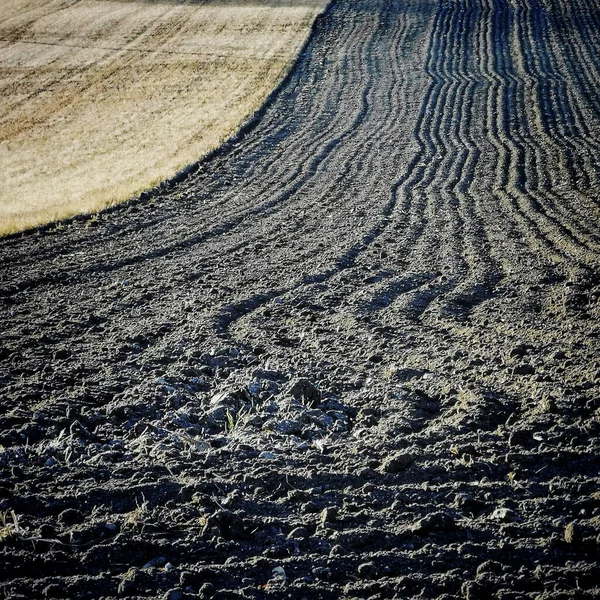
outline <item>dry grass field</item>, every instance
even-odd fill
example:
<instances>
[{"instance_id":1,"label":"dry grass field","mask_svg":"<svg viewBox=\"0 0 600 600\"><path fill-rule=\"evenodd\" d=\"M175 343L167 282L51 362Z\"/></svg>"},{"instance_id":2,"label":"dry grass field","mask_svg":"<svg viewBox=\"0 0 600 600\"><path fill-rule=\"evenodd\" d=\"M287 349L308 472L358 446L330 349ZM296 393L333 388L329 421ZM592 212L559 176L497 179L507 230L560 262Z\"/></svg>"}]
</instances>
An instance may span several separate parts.
<instances>
[{"instance_id":1,"label":"dry grass field","mask_svg":"<svg viewBox=\"0 0 600 600\"><path fill-rule=\"evenodd\" d=\"M114 204L150 187L201 157L229 136L255 110L284 75L306 39L315 16L325 7L327 0L183 1L95 0L19 0L0 4L0 235Z\"/></svg>"}]
</instances>

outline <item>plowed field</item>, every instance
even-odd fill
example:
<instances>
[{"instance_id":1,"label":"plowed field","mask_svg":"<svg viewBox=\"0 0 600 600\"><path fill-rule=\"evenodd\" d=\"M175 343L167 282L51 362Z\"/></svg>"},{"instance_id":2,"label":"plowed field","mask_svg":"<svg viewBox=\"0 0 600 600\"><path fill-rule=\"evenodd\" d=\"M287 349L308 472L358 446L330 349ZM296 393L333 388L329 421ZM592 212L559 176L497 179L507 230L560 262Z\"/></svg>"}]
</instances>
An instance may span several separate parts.
<instances>
[{"instance_id":1,"label":"plowed field","mask_svg":"<svg viewBox=\"0 0 600 600\"><path fill-rule=\"evenodd\" d=\"M311 598L599 598L600 488L600 270L600 61L600 5L594 0L336 0L316 23L312 39L289 78L250 129L197 168L185 181L107 212L92 223L75 222L2 241L2 326L1 507L5 515L0 563L6 597Z\"/></svg>"}]
</instances>

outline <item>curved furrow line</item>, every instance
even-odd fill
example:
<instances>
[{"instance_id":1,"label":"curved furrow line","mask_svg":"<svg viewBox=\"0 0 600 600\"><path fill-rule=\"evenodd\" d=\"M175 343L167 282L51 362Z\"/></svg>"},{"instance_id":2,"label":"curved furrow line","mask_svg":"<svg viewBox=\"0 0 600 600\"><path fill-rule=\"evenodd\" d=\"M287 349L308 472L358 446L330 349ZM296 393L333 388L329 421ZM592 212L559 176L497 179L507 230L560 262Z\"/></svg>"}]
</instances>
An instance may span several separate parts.
<instances>
[{"instance_id":1,"label":"curved furrow line","mask_svg":"<svg viewBox=\"0 0 600 600\"><path fill-rule=\"evenodd\" d=\"M452 71L446 75L456 82L457 92L456 102L449 110L449 126L444 132L445 143L455 158L452 171L442 189L449 211L458 213L461 227L454 235L462 240L464 259L469 268L463 278L455 284L454 288L438 299L428 312L434 311L437 316L463 316L477 305L490 297L494 285L501 278L497 264L491 253L491 243L487 229L483 225L471 188L475 179L475 172L480 160L481 151L470 133L474 125L477 79L471 74L470 59L475 53L481 14L480 7L475 4L467 4L459 9L470 18L467 23L458 23L458 33L463 32L461 43L453 46L452 50L456 58Z\"/></svg>"},{"instance_id":2,"label":"curved furrow line","mask_svg":"<svg viewBox=\"0 0 600 600\"><path fill-rule=\"evenodd\" d=\"M300 264L305 263L310 260L313 254L316 255L320 252L318 248L316 252L314 250L307 256L301 247L298 252L298 255L292 264ZM365 145L370 147L370 139L374 137L379 140L381 140L379 145L388 143L389 141L386 136L382 136L378 129L374 128L368 136ZM307 233L311 233L315 231L316 227L302 227L305 237L294 236L290 239L296 239L303 240L303 244ZM361 174L361 168L356 169L356 165L360 165L361 155L359 154L354 162L355 163L352 167L352 171L355 171L355 175L358 176ZM327 274L322 274L316 277L321 281L323 281L327 278L333 276L336 270L334 270ZM406 29L404 25L396 30L396 36L401 40L404 35L403 30ZM375 149L371 148L370 158L378 156L377 147ZM389 91L384 100L384 105L391 105L390 101ZM301 225L298 224L292 231L286 228L288 234L292 233L300 229ZM317 215L317 219L313 213L312 216L312 221L319 221L322 215ZM373 186L374 182L365 184L366 191L368 192L369 188ZM370 172L371 163L366 164L367 172ZM342 194L337 194L341 198L336 198L336 202L342 198L343 200L343 191ZM319 198L317 196L316 204L320 205L321 203ZM278 296L285 292L278 290ZM309 276L310 280L314 279L315 276ZM297 285L292 288L296 291L298 286ZM383 122L388 122L388 119L384 119ZM329 210L327 206L325 210ZM244 310L244 314L248 312ZM254 306L255 303L250 303ZM258 304L254 307L257 308Z\"/></svg>"},{"instance_id":3,"label":"curved furrow line","mask_svg":"<svg viewBox=\"0 0 600 600\"><path fill-rule=\"evenodd\" d=\"M450 280L445 276L437 286L429 285L422 289L412 291L394 308L410 312L415 317L419 316L435 302L438 312L443 304L442 312L455 315L462 313L467 306L471 307L489 296L488 285L493 279L488 272L494 269L489 265L482 267L477 256L482 255L484 263L489 263L484 230L479 224L470 204L472 199L467 197L468 183L478 162L479 152L475 144L459 132L470 127L470 113L473 104L474 82L468 75L466 66L468 58L472 53L470 33L477 18L477 11L470 7L461 7L456 10L451 24L450 35L457 43L439 48L443 60L432 63L432 76L451 88L442 105L440 126L433 128L429 135L443 149L444 159L438 168L437 179L430 183L430 193L436 200L437 222L430 220L427 231L411 255L413 261L433 251L434 265L446 265L446 270L454 273Z\"/></svg>"},{"instance_id":4,"label":"curved furrow line","mask_svg":"<svg viewBox=\"0 0 600 600\"><path fill-rule=\"evenodd\" d=\"M455 235L456 229L452 219L446 219L447 213L440 212L439 191L427 191L436 178L437 168L447 173L453 160L439 133L443 123L444 115L443 107L447 106L455 92L447 76L442 73L446 66L438 66L441 59L444 65L449 56L446 47L455 12L446 7L437 12L432 31L425 70L432 81L423 100L414 134L420 148L409 165L407 173L395 185L393 192L405 200L400 208L396 207L392 217L402 223L408 214L411 228L400 243L396 243L402 253L407 253L404 263L409 265L416 255L423 255L429 243L429 238L446 225L451 232L445 238L459 242L460 237ZM405 313L416 319L437 295L431 291L430 276L425 276L424 281L408 276L388 282L372 290L373 300L360 301L359 305L365 310L375 303L387 307L393 302L395 312L403 306ZM460 250L455 250L450 263L457 270L462 269L455 264L460 264ZM446 291L450 288L446 282L440 289ZM414 200L418 192L424 201ZM383 304L381 298L387 299Z\"/></svg>"},{"instance_id":5,"label":"curved furrow line","mask_svg":"<svg viewBox=\"0 0 600 600\"><path fill-rule=\"evenodd\" d=\"M582 266L588 262L590 258L589 249L598 246L598 238L593 227L589 228L582 224L575 218L573 209L554 190L553 186L549 184L544 167L553 164L552 158L548 157L547 145L544 141L550 141L550 148L558 149L552 140L545 139L544 131L536 132L527 119L521 121L521 136L533 150L530 156L531 169L527 171L535 175L526 181L530 196L552 221L558 225L559 233L565 246L571 246L570 254ZM538 32L533 31L529 34L540 43L544 36ZM526 63L530 58L535 62L535 58L524 49L520 54L524 57ZM556 106L555 110L562 110L568 116L571 112L568 106ZM529 72L535 73L537 68L536 64L529 64L527 68ZM527 29L519 37L519 42L524 42L528 36ZM534 54L538 56L546 54L546 50L541 48ZM574 170L570 160L566 164L566 170ZM525 94L523 88L523 110L526 111L525 104ZM543 65L538 69L548 71L548 65ZM526 81L527 74L523 73L521 80ZM526 28L529 20L524 18ZM538 95L535 101L539 101Z\"/></svg>"},{"instance_id":6,"label":"curved furrow line","mask_svg":"<svg viewBox=\"0 0 600 600\"><path fill-rule=\"evenodd\" d=\"M480 53L481 8L476 2L467 4L465 10L470 16L470 21L463 27L468 36L462 46L455 49L457 55L456 67L452 75L458 82L459 95L455 109L456 114L451 123L451 128L445 132L456 153L456 158L453 172L445 187L445 192L451 206L455 205L461 217L462 225L461 230L456 234L462 237L465 250L465 259L469 266L465 280L458 284L448 298L441 299L436 309L437 314L455 314L462 315L490 297L494 286L502 277L501 270L492 253L493 242L479 210L475 195L472 190L482 151L472 134L477 116L476 95L478 80L472 73L473 67L471 58Z\"/></svg>"},{"instance_id":7,"label":"curved furrow line","mask_svg":"<svg viewBox=\"0 0 600 600\"><path fill-rule=\"evenodd\" d=\"M558 124L558 130L549 135L540 122L538 126L547 139L549 151L553 151L554 155L553 163L559 167L561 181L557 182L559 186L566 181L569 188L579 193L579 199L585 198L584 191L597 186L598 179L592 165L592 158L598 146L591 135L582 111L580 96L574 92L579 84L572 80L568 81L570 69L561 67L561 63L565 64L564 53L569 51L563 35L560 40L554 34L561 31L562 27L556 23L553 15L549 10L537 15L537 21L543 20L543 25L538 25L537 30L542 30L544 35L544 51L538 58L543 66L530 76L543 76L544 71L548 72L547 77L555 83L561 104L561 112L572 116L568 128L563 127L561 119L557 117L552 117ZM542 185L549 181L548 176L556 178L554 168L547 169L547 174L542 180ZM579 203L571 203L571 210L579 210ZM557 195L561 196L560 191L556 190ZM553 183L555 190L557 185ZM536 58L535 53L532 58Z\"/></svg>"},{"instance_id":8,"label":"curved furrow line","mask_svg":"<svg viewBox=\"0 0 600 600\"><path fill-rule=\"evenodd\" d=\"M457 63L467 50L466 46L468 33L464 22L465 10L448 10L447 30L442 33L441 43L427 68L434 82L442 88L439 104L432 111L440 117L431 123L424 138L431 140L436 150L436 169L429 169L429 177L423 180L424 194L431 199L430 213L427 217L426 228L409 256L409 262L414 262L416 258L430 255L432 268L444 266L444 271L452 274L435 285L431 284L412 290L395 301L394 311L404 313L412 319L418 319L434 300L443 294L449 294L468 271L468 263L464 254L464 242L462 234L464 223L462 217L447 194L448 180L452 178L452 172L457 168L453 142L448 135L460 100L461 89L453 75Z\"/></svg>"},{"instance_id":9,"label":"curved furrow line","mask_svg":"<svg viewBox=\"0 0 600 600\"><path fill-rule=\"evenodd\" d=\"M526 119L524 129L523 138L529 140L534 148L535 165L532 169L534 176L529 186L532 195L552 211L569 232L570 236L576 238L585 246L597 246L598 238L593 228L586 227L573 218L573 208L565 205L558 194L554 193L550 180L557 165L559 172L566 180L570 189L574 187L570 174L582 169L582 164L574 166L570 160L565 163L565 156L580 156L573 144L568 144L570 152L562 152L559 159L557 145L546 132L546 128L539 125L535 119ZM522 18L517 18L518 42L520 51L517 55L522 58L521 76L526 83L524 87L530 89L530 95L533 105L542 113L545 100L541 99L545 92L536 85L544 73L554 74L554 65L550 65L551 53L543 32L533 28L529 9L524 7ZM561 99L561 90L551 90L553 102L552 110L572 121L568 128L561 127L558 118L554 119L557 130L555 135L559 135L566 140L572 136L573 129L576 125L570 106ZM531 50L534 39L537 46L536 51ZM524 103L524 108L527 112L528 103Z\"/></svg>"},{"instance_id":10,"label":"curved furrow line","mask_svg":"<svg viewBox=\"0 0 600 600\"><path fill-rule=\"evenodd\" d=\"M342 166L338 169L338 173L329 187L334 188L336 194L330 194L328 189L320 196L316 196L312 203L317 205L317 212L311 212L311 220L292 222L289 228L285 226L285 234L289 236L298 232L310 233L320 226L319 219L330 211L330 205L336 205L344 193L344 189L340 185L343 179L347 179L350 175L358 177L361 175L361 167L366 167L368 172L377 158L377 147L373 148L372 143L373 138L385 146L389 141L376 127L368 129L369 133L361 143L368 151L366 155L368 160L367 164L361 163L364 152L352 155L354 159L351 163L346 156ZM395 35L403 36L403 27L399 27ZM273 226L272 233L277 229L281 234L281 225ZM383 104L389 105L389 91ZM263 221L263 228L268 225L268 218ZM306 193L306 200L310 201L311 195ZM377 86L368 86L369 89L377 89ZM300 256L298 262L302 261L304 257ZM263 242L267 241L262 234ZM386 115L385 123L390 115ZM375 95L371 101L376 101Z\"/></svg>"},{"instance_id":11,"label":"curved furrow line","mask_svg":"<svg viewBox=\"0 0 600 600\"><path fill-rule=\"evenodd\" d=\"M482 82L482 102L479 132L482 146L486 149L473 186L477 186L478 196L477 206L486 224L486 229L493 240L490 250L504 275L513 273L516 265L523 264L529 265L535 263L540 250L553 248L544 237L537 238L527 221L515 207L517 202L508 194L510 161L509 149L499 123L500 118L499 109L501 98L500 94L502 79L494 69L494 59L501 60L494 52L494 29L503 28L502 23L493 27L492 20L499 17L492 0L481 0L479 4L481 12L481 24L476 41L477 51L474 67L477 79ZM486 170L494 174L495 182L492 187L485 179ZM526 246L521 243L523 237L528 240ZM489 144L489 149L483 144Z\"/></svg>"},{"instance_id":12,"label":"curved furrow line","mask_svg":"<svg viewBox=\"0 0 600 600\"><path fill-rule=\"evenodd\" d=\"M310 182L319 172L327 167L327 162L336 155L331 151L338 145L354 137L367 113L367 96L370 92L370 85L363 89L363 96L360 109L355 120L348 125L348 119L344 117L344 130L326 144L313 144L317 148L321 147L316 155L311 148L307 148L300 142L303 152L312 157L311 162L301 170L307 174L303 183ZM366 63L370 66L370 60L363 61L359 54L359 47L354 51L358 54L352 57L351 61L360 64ZM370 77L369 68L366 73L355 75L357 80L361 79L360 75L364 77ZM258 193L259 197L269 187L270 183L264 186L265 190L258 189ZM372 37L370 41L374 43L376 38ZM269 169L269 165L265 165L265 169ZM285 162L284 156L280 162ZM335 183L329 187L335 188ZM308 128L307 137L311 129ZM377 33L375 29L373 36ZM352 39L351 35L347 38ZM312 139L315 137L313 132Z\"/></svg>"},{"instance_id":13,"label":"curved furrow line","mask_svg":"<svg viewBox=\"0 0 600 600\"><path fill-rule=\"evenodd\" d=\"M332 267L323 271L307 276L301 284L289 290L279 290L278 294L283 296L293 291L296 296L299 286L310 286L321 285L334 277L339 273L355 264L358 258L368 251L370 247L375 241L385 231L388 224L388 213L385 211L391 209L388 202L382 219L364 236L360 242L355 244L340 256ZM400 83L402 84L401 90L404 90L404 81L395 74L394 80L394 88ZM244 311L243 314L237 316L237 319L227 319L228 326L232 325L234 321L238 319L242 316L246 316L252 311ZM256 310L262 303L257 304L253 303L252 310ZM398 103L404 113L405 110L405 103ZM377 182L373 181L371 185L376 186ZM369 194L361 194L367 197Z\"/></svg>"},{"instance_id":14,"label":"curved furrow line","mask_svg":"<svg viewBox=\"0 0 600 600\"><path fill-rule=\"evenodd\" d=\"M586 166L584 175L586 179L585 183L588 193L579 197L584 203L598 206L593 197L593 192L600 183L600 164L597 159L600 154L600 143L596 142L597 135L592 132L594 112L597 108L597 103L589 101L597 95L600 81L598 77L594 83L590 74L595 67L594 63L587 55L587 50L597 42L597 38L593 37L584 40L580 35L578 47L576 43L576 35L581 33L581 27L571 27L573 20L567 18L563 11L553 10L547 15L549 27L553 35L553 41L562 51L554 53L556 62L563 65L561 76L565 81L568 96L576 116L580 136L582 140L578 145L583 153ZM561 14L555 17L556 12ZM568 30L570 35L564 33Z\"/></svg>"},{"instance_id":15,"label":"curved furrow line","mask_svg":"<svg viewBox=\"0 0 600 600\"><path fill-rule=\"evenodd\" d=\"M371 129L371 132L366 141L360 142L370 149L367 155L367 163L363 163L362 153L354 156L355 160L348 166L348 162L344 165L343 169L337 177L333 187L337 187L336 196L335 200L338 200L337 196L343 197L344 190L337 185L341 183L341 179L347 178L350 173L354 176L358 177L362 175L361 168L369 173L372 166L376 165L376 160L378 147L385 147L388 142L388 138L376 127ZM385 107L390 104L389 91L383 103ZM362 183L367 192L361 192L361 195L367 196L369 191L369 185ZM371 146L372 137L378 142L378 146L374 147ZM380 119L378 123L382 122L385 123L391 115L386 113L386 119ZM315 203L319 205L323 204L320 197ZM377 183L372 180L374 186ZM328 210L327 206L323 214ZM402 28L399 28L402 35ZM351 172L348 170L350 165ZM389 113L391 109L387 111Z\"/></svg>"},{"instance_id":16,"label":"curved furrow line","mask_svg":"<svg viewBox=\"0 0 600 600\"><path fill-rule=\"evenodd\" d=\"M600 108L595 100L600 86L600 69L598 51L593 52L599 43L597 34L600 26L600 19L597 8L593 3L582 0L575 0L570 4L553 5L553 14L558 13L564 17L556 31L560 35L564 27L570 35L563 35L564 49L568 51L571 58L570 63L571 67L570 75L577 80L582 92L578 96L587 118L595 121L597 126L600 121ZM563 8L568 10L568 15L564 12Z\"/></svg>"},{"instance_id":17,"label":"curved furrow line","mask_svg":"<svg viewBox=\"0 0 600 600\"><path fill-rule=\"evenodd\" d=\"M556 10L545 12L546 22L551 40L550 47L556 66L557 76L564 82L565 92L576 118L577 130L572 141L583 138L579 145L587 149L586 158L591 158L589 148L599 149L600 145L592 131L593 123L593 113L590 109L590 100L597 92L599 80L594 84L590 74L594 67L586 52L590 45L596 42L594 38L589 39L584 48L584 42L580 39L581 46L575 47L575 32L570 30L571 21L566 19L565 14L556 15ZM591 172L586 174L594 177L594 181L587 181L587 187L592 189L597 183L598 179L597 164L595 170L589 165ZM598 107L595 103L591 103L594 109ZM568 28L571 34L565 33ZM558 144L563 141L558 139Z\"/></svg>"},{"instance_id":18,"label":"curved furrow line","mask_svg":"<svg viewBox=\"0 0 600 600\"><path fill-rule=\"evenodd\" d=\"M440 148L433 139L431 132L439 128L442 112L438 107L443 107L444 99L449 87L445 81L437 75L437 61L445 54L439 49L444 47L447 39L452 11L447 7L441 7L434 17L424 70L431 81L423 99L413 134L419 148L407 166L404 174L392 185L389 212L397 222L402 224L408 221L407 231L403 233L402 247L407 250L415 245L427 226L426 212L429 202L423 190L434 180L439 160Z\"/></svg>"},{"instance_id":19,"label":"curved furrow line","mask_svg":"<svg viewBox=\"0 0 600 600\"><path fill-rule=\"evenodd\" d=\"M218 213L219 222L209 230L198 233L200 228L197 222L191 221L189 227L184 219L184 227L169 231L163 238L163 246L146 253L137 253L113 263L98 262L86 265L80 273L108 272L128 266L140 264L148 260L164 257L172 253L189 249L244 224L252 217L263 215L287 200L307 181L313 176L320 162L340 143L342 138L355 135L359 124L364 115L365 107L364 102L353 123L349 124L344 111L340 110L339 121L345 126L342 135L338 133L336 142L322 143L338 125L336 120L319 136L315 136L311 128L304 128L304 136L289 150L295 164L300 165L292 174L288 181L280 182L275 172L274 179L283 184L283 192L256 206L253 197L269 197L267 190L274 185L270 179L249 198L246 203L250 208L245 211L239 205L239 197L235 189L223 198L222 203L226 204L235 197L236 202L230 212ZM42 284L59 281L74 271L73 265L69 265L63 272L46 274L37 280L22 283L21 288L30 290ZM297 159L297 153L308 152L311 159L309 168L303 167L303 161ZM136 239L131 240L130 245L135 247L144 246L144 239ZM104 246L104 254L109 256L115 248L108 244ZM344 95L333 86L328 86L337 98ZM309 148L305 148L304 138L316 139ZM182 230L192 229L193 234L186 239ZM282 153L281 161L285 164L291 159ZM361 56L354 56L352 61L362 64ZM157 234L152 230L144 233L148 237L153 237ZM114 244L121 246L123 240L115 237ZM211 202L211 211L217 210L220 206ZM358 38L354 35L347 36L350 43ZM372 45L374 40L375 31L368 41ZM256 135L259 145L263 143L260 135ZM347 99L346 103L351 110L353 104ZM158 226L163 229L166 222L159 222ZM360 81L358 74L354 74L356 82ZM315 157L315 151L318 147L321 151ZM366 87L363 94L367 95L369 87ZM260 174L255 178L260 180ZM169 245L169 239L174 240ZM294 180L300 177L300 181Z\"/></svg>"},{"instance_id":20,"label":"curved furrow line","mask_svg":"<svg viewBox=\"0 0 600 600\"><path fill-rule=\"evenodd\" d=\"M529 91L531 100L527 107L534 115L527 120L533 122L542 136L553 143L543 146L547 153L553 152L553 160L559 169L559 178L567 181L570 187L576 187L575 173L585 170L584 157L573 151L577 145L576 141L579 134L577 115L571 106L565 81L555 67L553 53L548 34L548 28L544 21L543 8L537 4L533 6L526 5L517 7L518 14L526 22L520 25L521 34L520 39L523 53L518 53L515 61L527 82L526 87ZM546 184L548 178L547 168L534 183L535 187ZM559 153L558 145L567 147L568 152Z\"/></svg>"},{"instance_id":21,"label":"curved furrow line","mask_svg":"<svg viewBox=\"0 0 600 600\"><path fill-rule=\"evenodd\" d=\"M494 192L499 198L507 216L517 223L524 237L532 249L532 256L536 254L536 249L544 254L548 254L554 262L570 261L571 257L553 239L554 230L550 222L536 213L537 206L529 197L525 188L526 176L526 153L524 144L513 133L514 126L511 121L518 113L516 88L518 81L511 73L511 60L509 50L506 46L506 37L512 34L511 9L504 0L489 0L489 15L487 29L485 55L482 61L483 75L489 82L493 93L489 95L486 122L490 140L498 154L496 170L496 183Z\"/></svg>"},{"instance_id":22,"label":"curved furrow line","mask_svg":"<svg viewBox=\"0 0 600 600\"><path fill-rule=\"evenodd\" d=\"M357 84L358 80L349 80L352 70L338 69L339 77L329 85L317 86L317 93L304 97L303 114L310 114L318 123L319 134L315 136L314 131L309 128L296 126L295 131L299 132L298 138L281 151L279 163L283 166L277 172L271 164L262 166L266 161L257 159L265 149L290 137L288 122L282 123L272 109L258 126L260 134L245 137L243 143L235 143L227 155L239 178L243 177L248 187L258 181L260 185L255 195L247 199L247 206L255 206L255 197L264 197L275 179L281 185L281 171L287 171L287 164L299 164L297 172L293 171L283 182L291 181L301 172L302 162L296 160L298 154L316 148L341 124L345 123L345 111L331 109L330 104L340 102L345 90ZM161 210L165 215L134 229L131 244L140 245L155 236L157 230L168 237L164 240L181 238L181 227L175 231L170 228L165 232L165 225L183 213L190 215L190 223L184 218L183 223L195 234L203 227L208 227L215 214L222 215L223 207L233 206L227 216L241 212L239 205L239 189L223 190L223 179L230 180L231 172L224 173L219 167L224 158L219 155L199 167L199 173L191 176L183 184L184 191L171 192L171 200L153 211ZM302 65L296 67L294 77L298 82L307 71L313 78L322 73L322 69L315 68L314 63L319 56L323 59L325 52L319 54L307 51L303 57ZM120 227L116 232L107 236L103 230L102 246L107 255L122 244L122 231ZM342 42L353 43L357 36L358 26L356 23ZM42 255L32 251L29 262L34 265L37 260L48 257L48 252ZM288 101L294 94L285 88L282 92L283 101ZM212 210L204 209L198 202L204 202L209 198ZM248 154L244 161L235 160L241 153ZM206 222L197 222L199 210ZM186 198L188 188L192 190L192 198ZM96 247L98 241L93 239L88 242ZM270 174L265 185L263 181L266 173ZM118 208L114 211L126 211L128 208ZM199 195L193 191L198 188L202 190ZM70 254L63 251L61 257ZM236 167L241 161L242 169ZM276 131L270 136L269 130ZM348 107L353 106L346 100ZM77 254L82 250L78 247Z\"/></svg>"},{"instance_id":23,"label":"curved furrow line","mask_svg":"<svg viewBox=\"0 0 600 600\"><path fill-rule=\"evenodd\" d=\"M505 120L507 138L515 160L512 165L516 170L516 175L511 182L520 210L529 216L530 223L534 223L539 230L543 231L556 250L565 256L567 262L574 261L584 267L589 256L586 245L576 238L569 229L553 212L530 184L530 173L536 173L538 169L535 158L535 142L523 117ZM515 115L526 115L526 106L523 80L515 70L512 54L506 44L502 44L500 50L504 53L503 76L508 83L504 91L510 98L508 103ZM520 45L519 29L520 25L515 10L511 8L509 30L514 44Z\"/></svg>"},{"instance_id":24,"label":"curved furrow line","mask_svg":"<svg viewBox=\"0 0 600 600\"><path fill-rule=\"evenodd\" d=\"M377 127L372 128L366 144L370 151L367 155L367 164L363 163L362 153L357 156L352 168L356 177L364 176L364 172L371 173L378 161L373 159L380 156L378 150L383 150L392 143L393 130L389 130L389 123L406 115L406 102L402 101L406 93L406 78L399 76L400 72L396 64L392 61L392 84L380 102L379 107L383 106L386 118L377 120ZM336 277L336 275L352 266L361 255L368 251L370 246L385 230L387 220L385 217L370 233L372 237L364 236L360 243L354 245L335 260L331 267L319 272L303 276L301 281L290 288L277 290L274 295L284 297L292 292L296 298L300 289L322 284ZM237 308L231 312L226 308L227 317L220 321L228 327L234 326L235 321L248 316L272 298L272 294L268 294L247 303L243 302L244 310ZM393 32L390 55L395 54L404 44L405 37L410 33L406 17L400 27L391 28ZM375 193L380 184L373 175L369 181L363 183L358 198L358 204L368 201L371 193ZM341 190L340 200L347 200L347 191ZM377 142L375 147L370 146L371 138Z\"/></svg>"},{"instance_id":25,"label":"curved furrow line","mask_svg":"<svg viewBox=\"0 0 600 600\"><path fill-rule=\"evenodd\" d=\"M385 229L387 217L384 213L384 218L376 227L372 228L366 236L362 239L360 243L356 244L341 256L334 267L325 271L312 276L309 279L310 282L322 282L332 277L342 269L347 268L352 265L361 253L364 253L374 241Z\"/></svg>"}]
</instances>

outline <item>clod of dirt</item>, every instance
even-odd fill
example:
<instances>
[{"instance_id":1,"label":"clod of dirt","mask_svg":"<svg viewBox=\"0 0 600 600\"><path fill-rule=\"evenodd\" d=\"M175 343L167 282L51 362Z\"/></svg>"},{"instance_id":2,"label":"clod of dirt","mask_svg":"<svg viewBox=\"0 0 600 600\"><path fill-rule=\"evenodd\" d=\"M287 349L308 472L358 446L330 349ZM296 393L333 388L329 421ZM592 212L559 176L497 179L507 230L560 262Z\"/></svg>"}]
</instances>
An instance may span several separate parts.
<instances>
[{"instance_id":1,"label":"clod of dirt","mask_svg":"<svg viewBox=\"0 0 600 600\"><path fill-rule=\"evenodd\" d=\"M500 575L503 571L502 564L496 561L492 560L488 560L478 565L476 572L476 576L478 579L486 576L491 574L494 575Z\"/></svg>"},{"instance_id":2,"label":"clod of dirt","mask_svg":"<svg viewBox=\"0 0 600 600\"><path fill-rule=\"evenodd\" d=\"M414 534L425 535L436 531L445 532L454 530L457 526L455 521L451 516L446 513L441 512L437 512L424 517L415 523L411 528Z\"/></svg>"},{"instance_id":3,"label":"clod of dirt","mask_svg":"<svg viewBox=\"0 0 600 600\"><path fill-rule=\"evenodd\" d=\"M320 515L320 520L322 523L326 523L335 521L338 517L339 511L337 507L332 506L324 509L323 510Z\"/></svg>"},{"instance_id":4,"label":"clod of dirt","mask_svg":"<svg viewBox=\"0 0 600 600\"><path fill-rule=\"evenodd\" d=\"M403 452L399 452L385 459L380 467L383 472L388 473L396 473L407 470L414 462L412 455Z\"/></svg>"},{"instance_id":5,"label":"clod of dirt","mask_svg":"<svg viewBox=\"0 0 600 600\"><path fill-rule=\"evenodd\" d=\"M494 520L507 523L514 521L518 518L517 517L516 513L512 510L508 508L504 507L497 507L493 512L490 517Z\"/></svg>"},{"instance_id":6,"label":"clod of dirt","mask_svg":"<svg viewBox=\"0 0 600 600\"><path fill-rule=\"evenodd\" d=\"M321 397L319 390L306 378L298 378L291 381L289 385L286 389L287 394L299 401L303 402L308 405L312 406L318 403Z\"/></svg>"},{"instance_id":7,"label":"clod of dirt","mask_svg":"<svg viewBox=\"0 0 600 600\"><path fill-rule=\"evenodd\" d=\"M512 372L513 375L532 375L536 373L535 368L531 365L526 363L513 367Z\"/></svg>"},{"instance_id":8,"label":"clod of dirt","mask_svg":"<svg viewBox=\"0 0 600 600\"><path fill-rule=\"evenodd\" d=\"M358 574L362 577L368 579L372 579L377 577L378 573L378 569L374 562L367 562L359 565L358 570Z\"/></svg>"},{"instance_id":9,"label":"clod of dirt","mask_svg":"<svg viewBox=\"0 0 600 600\"><path fill-rule=\"evenodd\" d=\"M579 543L582 539L581 529L575 523L571 522L565 527L564 536L565 541L569 544Z\"/></svg>"}]
</instances>

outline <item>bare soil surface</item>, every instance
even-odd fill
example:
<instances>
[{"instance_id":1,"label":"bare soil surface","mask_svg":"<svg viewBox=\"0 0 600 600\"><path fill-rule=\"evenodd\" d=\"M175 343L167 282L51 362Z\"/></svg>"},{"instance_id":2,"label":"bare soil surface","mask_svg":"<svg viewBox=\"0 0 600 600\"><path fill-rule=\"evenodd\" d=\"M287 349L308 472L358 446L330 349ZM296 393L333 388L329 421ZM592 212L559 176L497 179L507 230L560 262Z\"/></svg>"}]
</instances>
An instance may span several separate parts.
<instances>
[{"instance_id":1,"label":"bare soil surface","mask_svg":"<svg viewBox=\"0 0 600 600\"><path fill-rule=\"evenodd\" d=\"M591 598L600 596L600 439L599 262L600 6L591 0L475 0L431 1L337 0L316 24L313 39L283 87L252 127L185 179L87 221L79 220L0 242L2 323L1 507L4 517L0 555L1 586L7 598L470 598Z\"/></svg>"}]
</instances>

